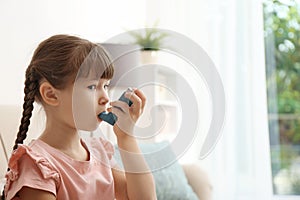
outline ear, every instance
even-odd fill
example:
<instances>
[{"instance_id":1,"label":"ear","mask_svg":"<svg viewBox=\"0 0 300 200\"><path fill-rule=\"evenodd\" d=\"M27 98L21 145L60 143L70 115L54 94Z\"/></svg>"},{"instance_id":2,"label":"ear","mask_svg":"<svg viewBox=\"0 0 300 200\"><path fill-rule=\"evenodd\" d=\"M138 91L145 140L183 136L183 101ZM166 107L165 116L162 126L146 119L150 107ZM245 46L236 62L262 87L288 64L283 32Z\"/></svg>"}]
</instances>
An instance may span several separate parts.
<instances>
[{"instance_id":1,"label":"ear","mask_svg":"<svg viewBox=\"0 0 300 200\"><path fill-rule=\"evenodd\" d=\"M49 82L45 81L40 84L39 91L43 101L47 104L53 106L55 106L59 105L58 90L53 87Z\"/></svg>"}]
</instances>

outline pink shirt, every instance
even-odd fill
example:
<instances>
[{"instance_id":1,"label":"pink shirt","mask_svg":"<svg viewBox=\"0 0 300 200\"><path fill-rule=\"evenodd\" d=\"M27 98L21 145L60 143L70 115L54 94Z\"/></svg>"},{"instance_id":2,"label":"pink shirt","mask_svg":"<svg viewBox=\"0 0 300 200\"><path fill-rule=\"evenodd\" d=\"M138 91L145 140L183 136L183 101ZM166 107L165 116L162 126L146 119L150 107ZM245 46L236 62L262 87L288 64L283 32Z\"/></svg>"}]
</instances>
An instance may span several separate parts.
<instances>
[{"instance_id":1,"label":"pink shirt","mask_svg":"<svg viewBox=\"0 0 300 200\"><path fill-rule=\"evenodd\" d=\"M114 198L114 184L111 169L116 163L114 159L113 160L114 149L112 144L102 138L93 138L93 139L82 141L82 143L86 148L89 151L90 157L89 161L78 161L71 158L63 153L40 140L34 140L29 146L23 145L19 145L18 149L14 151L9 162L10 171L6 174L7 182L5 188L5 192L7 200L20 199L16 197L17 192L24 186L47 191L52 193L56 196L57 200L66 200L99 199L109 200Z\"/></svg>"}]
</instances>

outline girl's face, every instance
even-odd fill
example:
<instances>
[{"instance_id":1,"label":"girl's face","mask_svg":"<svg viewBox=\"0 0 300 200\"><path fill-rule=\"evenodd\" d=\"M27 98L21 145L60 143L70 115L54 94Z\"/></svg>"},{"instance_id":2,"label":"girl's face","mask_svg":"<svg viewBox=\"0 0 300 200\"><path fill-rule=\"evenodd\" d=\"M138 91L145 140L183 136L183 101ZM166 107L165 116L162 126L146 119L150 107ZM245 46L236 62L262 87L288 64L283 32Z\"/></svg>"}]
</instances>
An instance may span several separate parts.
<instances>
[{"instance_id":1,"label":"girl's face","mask_svg":"<svg viewBox=\"0 0 300 200\"><path fill-rule=\"evenodd\" d=\"M109 80L105 79L96 80L92 80L87 78L80 78L76 80L73 88L72 97L72 112L75 125L77 129L88 131L92 131L96 129L101 121L98 117L98 114L106 110L109 101L108 92Z\"/></svg>"}]
</instances>

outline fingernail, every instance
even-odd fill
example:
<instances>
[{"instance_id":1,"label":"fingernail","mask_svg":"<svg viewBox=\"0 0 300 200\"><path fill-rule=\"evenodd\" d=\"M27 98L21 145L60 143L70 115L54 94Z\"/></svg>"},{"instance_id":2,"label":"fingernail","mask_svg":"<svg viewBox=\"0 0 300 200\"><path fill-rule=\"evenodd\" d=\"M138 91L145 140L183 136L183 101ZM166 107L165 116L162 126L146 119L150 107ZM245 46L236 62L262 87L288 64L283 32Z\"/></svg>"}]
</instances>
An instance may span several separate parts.
<instances>
[{"instance_id":1,"label":"fingernail","mask_svg":"<svg viewBox=\"0 0 300 200\"><path fill-rule=\"evenodd\" d=\"M127 92L132 92L134 90L130 87L128 87L127 90Z\"/></svg>"}]
</instances>

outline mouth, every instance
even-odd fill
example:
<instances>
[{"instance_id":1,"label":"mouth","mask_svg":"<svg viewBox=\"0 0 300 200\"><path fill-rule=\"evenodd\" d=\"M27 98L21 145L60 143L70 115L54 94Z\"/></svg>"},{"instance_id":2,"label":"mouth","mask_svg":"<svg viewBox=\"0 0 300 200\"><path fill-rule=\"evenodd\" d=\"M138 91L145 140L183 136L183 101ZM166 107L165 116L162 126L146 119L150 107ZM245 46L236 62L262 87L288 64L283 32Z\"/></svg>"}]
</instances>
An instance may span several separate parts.
<instances>
[{"instance_id":1,"label":"mouth","mask_svg":"<svg viewBox=\"0 0 300 200\"><path fill-rule=\"evenodd\" d=\"M101 123L103 120L97 116L98 117L96 117L98 122Z\"/></svg>"},{"instance_id":2,"label":"mouth","mask_svg":"<svg viewBox=\"0 0 300 200\"><path fill-rule=\"evenodd\" d=\"M108 112L104 110L100 112L99 111L96 117L98 122L99 122L99 123L103 121L104 120L99 117L101 113L106 113Z\"/></svg>"}]
</instances>

